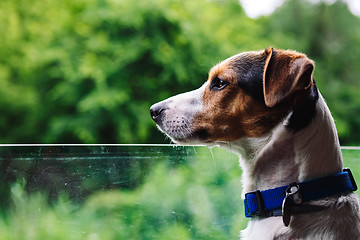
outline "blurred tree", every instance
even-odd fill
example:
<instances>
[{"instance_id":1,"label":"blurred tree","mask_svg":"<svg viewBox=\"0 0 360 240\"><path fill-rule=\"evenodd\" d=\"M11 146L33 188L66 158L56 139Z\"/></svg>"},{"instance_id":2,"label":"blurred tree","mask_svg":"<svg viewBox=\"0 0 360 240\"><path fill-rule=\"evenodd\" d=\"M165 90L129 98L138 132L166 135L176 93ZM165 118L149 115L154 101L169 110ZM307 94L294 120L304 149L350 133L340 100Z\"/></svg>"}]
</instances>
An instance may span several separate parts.
<instances>
[{"instance_id":1,"label":"blurred tree","mask_svg":"<svg viewBox=\"0 0 360 240\"><path fill-rule=\"evenodd\" d=\"M236 1L220 2L195 1L191 2L161 0L134 2L130 0L114 1L110 0L72 1L40 1L6 0L1 2L0 9L2 33L0 51L0 80L3 87L0 128L2 133L0 137L2 143L36 142L55 143L59 142L74 143L127 143L157 141L151 133L156 131L148 113L148 108L152 103L176 93L198 87L207 77L208 67L233 53L236 42L224 44L232 33L239 37L242 32L250 30L255 25L254 21L247 18ZM231 14L235 18L223 18ZM247 34L247 38L251 40L251 34Z\"/></svg>"},{"instance_id":2,"label":"blurred tree","mask_svg":"<svg viewBox=\"0 0 360 240\"><path fill-rule=\"evenodd\" d=\"M237 0L213 0L179 1L157 0L136 2L129 0L36 0L31 2L23 0L2 0L0 5L0 83L2 87L0 91L0 143L139 143L164 142L162 134L158 133L148 114L148 109L151 104L175 94L196 88L206 80L208 69L219 61L241 51L261 49L271 45L284 48L290 48L305 52L317 62L316 78L336 118L343 145L360 143L358 131L360 123L355 116L360 107L359 94L355 89L360 84L355 80L359 73L360 50L353 47L359 44L359 19L352 15L343 3L339 2L332 5L320 4L315 5L301 1L288 1L273 15L255 20L247 18Z\"/></svg>"}]
</instances>

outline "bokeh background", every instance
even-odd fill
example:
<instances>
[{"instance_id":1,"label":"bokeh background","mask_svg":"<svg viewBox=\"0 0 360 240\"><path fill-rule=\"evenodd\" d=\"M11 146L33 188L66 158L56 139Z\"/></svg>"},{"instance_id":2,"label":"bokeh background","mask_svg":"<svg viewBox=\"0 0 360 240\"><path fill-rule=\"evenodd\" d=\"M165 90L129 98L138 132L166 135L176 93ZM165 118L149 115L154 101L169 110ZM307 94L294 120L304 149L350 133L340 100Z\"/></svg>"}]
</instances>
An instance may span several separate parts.
<instances>
[{"instance_id":1,"label":"bokeh background","mask_svg":"<svg viewBox=\"0 0 360 240\"><path fill-rule=\"evenodd\" d=\"M294 49L305 53L316 62L315 79L335 118L342 145L359 145L360 141L360 35L360 20L355 8L356 0L342 1L273 1L266 15L260 15L250 11L264 6L268 1L261 2L251 8L249 1L225 0L144 0L140 1L126 0L0 0L0 143L170 143L157 130L149 115L148 108L154 103L175 94L197 88L206 80L208 69L225 58L243 51L263 49L270 46L287 49ZM248 8L246 13L242 5Z\"/></svg>"},{"instance_id":2,"label":"bokeh background","mask_svg":"<svg viewBox=\"0 0 360 240\"><path fill-rule=\"evenodd\" d=\"M176 94L197 88L206 81L208 70L218 62L239 52L264 49L270 46L303 52L316 62L315 79L334 116L342 145L360 145L360 8L358 0L303 0L123 0L0 0L0 143L170 143L157 129L149 116L149 107L154 103ZM136 145L100 146L1 146L0 151L0 240L70 240L74 239L103 240L125 239L158 240L177 239L181 240L238 239L240 230L245 228L247 223L241 198L241 172L237 155L217 148L165 145ZM360 179L360 150L343 149L344 166L352 168L356 181Z\"/></svg>"}]
</instances>

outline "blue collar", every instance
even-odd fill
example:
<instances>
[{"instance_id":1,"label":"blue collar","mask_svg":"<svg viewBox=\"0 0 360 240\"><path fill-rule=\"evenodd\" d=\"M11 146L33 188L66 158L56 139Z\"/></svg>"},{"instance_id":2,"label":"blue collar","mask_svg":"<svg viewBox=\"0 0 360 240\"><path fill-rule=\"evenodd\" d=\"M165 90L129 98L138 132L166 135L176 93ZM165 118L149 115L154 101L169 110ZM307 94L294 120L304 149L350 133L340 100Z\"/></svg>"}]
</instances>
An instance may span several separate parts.
<instances>
[{"instance_id":1,"label":"blue collar","mask_svg":"<svg viewBox=\"0 0 360 240\"><path fill-rule=\"evenodd\" d=\"M244 204L245 206L245 216L248 217L261 216L259 217L284 216L284 203L289 193L291 193L289 189L295 185L298 189L297 195L301 197L301 202L294 203L294 199L290 200L292 205L297 205L297 207L301 207L303 202L325 198L333 195L345 193L357 190L357 186L350 170L344 168L342 172L332 175L312 180L296 183L267 190L250 192L245 194ZM309 211L316 211L316 208L309 208Z\"/></svg>"}]
</instances>

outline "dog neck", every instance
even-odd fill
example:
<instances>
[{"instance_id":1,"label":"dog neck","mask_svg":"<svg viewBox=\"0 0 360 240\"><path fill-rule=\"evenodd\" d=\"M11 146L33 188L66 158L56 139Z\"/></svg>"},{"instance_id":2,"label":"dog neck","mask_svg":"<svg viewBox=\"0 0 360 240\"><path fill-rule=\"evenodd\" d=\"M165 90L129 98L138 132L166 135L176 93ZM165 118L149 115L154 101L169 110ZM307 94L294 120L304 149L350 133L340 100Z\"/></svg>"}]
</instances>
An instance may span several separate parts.
<instances>
[{"instance_id":1,"label":"dog neck","mask_svg":"<svg viewBox=\"0 0 360 240\"><path fill-rule=\"evenodd\" d=\"M240 157L240 162L243 172L243 194L250 191L259 190L263 190L296 182L307 180L332 174L341 171L342 167L342 158L337 134L334 121L324 100L320 94L316 106L316 113L310 124L302 130L296 132L290 131L286 126L291 114L268 134L258 138L244 138L233 142L223 143L219 145L237 153Z\"/></svg>"}]
</instances>

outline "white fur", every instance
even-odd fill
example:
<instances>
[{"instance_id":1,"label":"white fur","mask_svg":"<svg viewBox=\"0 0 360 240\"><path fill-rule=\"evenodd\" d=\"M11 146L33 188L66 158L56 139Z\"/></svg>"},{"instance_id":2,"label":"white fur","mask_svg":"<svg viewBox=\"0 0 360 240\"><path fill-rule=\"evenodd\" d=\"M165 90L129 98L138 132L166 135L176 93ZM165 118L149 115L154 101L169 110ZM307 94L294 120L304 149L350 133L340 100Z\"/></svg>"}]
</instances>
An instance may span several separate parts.
<instances>
[{"instance_id":1,"label":"white fur","mask_svg":"<svg viewBox=\"0 0 360 240\"><path fill-rule=\"evenodd\" d=\"M263 136L255 138L242 138L236 141L228 142L216 142L208 145L218 145L237 153L240 158L240 165L243 171L243 197L246 192L257 190L263 190L289 184L295 181L302 181L322 177L339 172L343 169L340 147L334 121L323 98L319 92L319 98L316 107L316 114L310 125L295 133L286 128L287 122L290 115L270 132ZM281 217L271 217L262 219L256 217L252 218L246 229L241 232L241 238L246 239L262 240L283 239L342 239L351 240L360 239L360 219L358 199L354 193L342 196L336 196L311 202L316 205L329 206L327 210L312 213L300 214L292 216L290 226L285 228ZM159 103L167 107L165 118L159 125L160 129L176 142L190 144L204 144L194 139L189 142L178 141L177 138L182 137L187 138L191 136L192 126L191 128L192 118L202 110L201 97L206 85L202 87L194 91L178 95ZM178 119L185 119L185 124L177 123ZM177 129L182 131L173 133L171 129Z\"/></svg>"},{"instance_id":2,"label":"white fur","mask_svg":"<svg viewBox=\"0 0 360 240\"><path fill-rule=\"evenodd\" d=\"M315 118L309 126L295 134L287 130L285 126L287 120L281 123L269 134L260 138L247 138L232 142L222 142L218 144L240 155L240 164L243 170L243 197L246 192L257 190L263 190L288 184L295 181L302 181L333 174L342 170L342 159L340 147L334 122L321 94L317 106L317 112ZM313 204L330 206L329 210L293 216L291 226L286 228L282 221L282 217L271 217L263 219L253 218L246 229L242 231L241 236L244 239L327 239L360 239L360 216L357 196L353 193L346 196L331 198L314 202Z\"/></svg>"}]
</instances>

